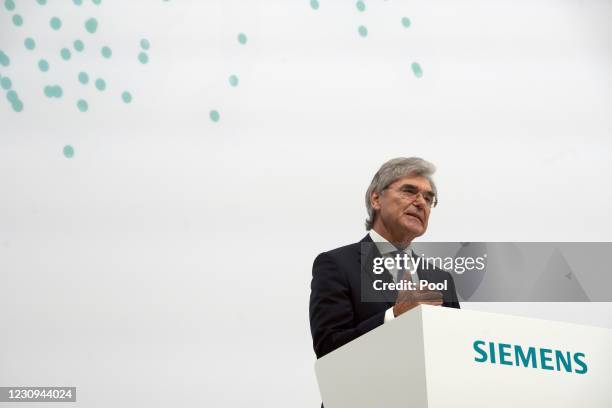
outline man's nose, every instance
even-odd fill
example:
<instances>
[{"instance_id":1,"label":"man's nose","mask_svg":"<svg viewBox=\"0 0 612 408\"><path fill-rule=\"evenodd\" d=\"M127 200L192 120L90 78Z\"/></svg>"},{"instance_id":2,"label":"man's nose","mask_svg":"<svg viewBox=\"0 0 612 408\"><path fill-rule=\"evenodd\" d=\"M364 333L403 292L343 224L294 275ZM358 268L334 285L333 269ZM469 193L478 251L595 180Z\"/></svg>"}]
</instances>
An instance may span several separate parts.
<instances>
[{"instance_id":1,"label":"man's nose","mask_svg":"<svg viewBox=\"0 0 612 408\"><path fill-rule=\"evenodd\" d=\"M416 195L415 199L412 204L416 206L421 209L425 208L426 206L426 202L422 194L420 194L420 193Z\"/></svg>"}]
</instances>

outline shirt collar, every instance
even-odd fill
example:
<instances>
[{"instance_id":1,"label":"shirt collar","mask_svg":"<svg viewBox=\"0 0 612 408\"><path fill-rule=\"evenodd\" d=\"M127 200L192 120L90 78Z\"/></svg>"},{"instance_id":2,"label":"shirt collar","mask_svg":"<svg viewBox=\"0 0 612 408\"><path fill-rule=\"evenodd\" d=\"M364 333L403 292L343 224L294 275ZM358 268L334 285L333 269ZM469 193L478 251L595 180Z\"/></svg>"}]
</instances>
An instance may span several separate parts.
<instances>
[{"instance_id":1,"label":"shirt collar","mask_svg":"<svg viewBox=\"0 0 612 408\"><path fill-rule=\"evenodd\" d=\"M393 252L397 252L399 248L397 248L373 229L368 232L370 237L375 244L381 255L385 255ZM412 251L411 244L402 251L412 257Z\"/></svg>"}]
</instances>

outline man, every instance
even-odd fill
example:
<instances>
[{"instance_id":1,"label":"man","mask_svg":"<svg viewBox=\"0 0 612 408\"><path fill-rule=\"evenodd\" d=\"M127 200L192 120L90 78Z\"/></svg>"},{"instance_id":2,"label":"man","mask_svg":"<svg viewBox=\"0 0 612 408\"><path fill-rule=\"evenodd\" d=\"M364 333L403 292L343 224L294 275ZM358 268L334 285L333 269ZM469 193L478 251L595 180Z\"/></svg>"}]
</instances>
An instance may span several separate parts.
<instances>
[{"instance_id":1,"label":"man","mask_svg":"<svg viewBox=\"0 0 612 408\"><path fill-rule=\"evenodd\" d=\"M415 271L415 256L410 247L413 240L426 232L431 209L437 204L437 191L432 178L435 168L431 163L419 158L398 158L386 162L375 175L366 193L366 205L369 217L366 221L366 229L370 232L360 242L322 253L314 260L310 302L310 322L315 352L319 358L371 330L395 318L420 304L437 305L459 308L453 280L449 273L437 269L425 267L420 263ZM419 288L420 280L446 284L446 290L434 291ZM407 282L412 282L413 287L396 290L392 286ZM382 284L386 284L386 290L381 290Z\"/></svg>"}]
</instances>

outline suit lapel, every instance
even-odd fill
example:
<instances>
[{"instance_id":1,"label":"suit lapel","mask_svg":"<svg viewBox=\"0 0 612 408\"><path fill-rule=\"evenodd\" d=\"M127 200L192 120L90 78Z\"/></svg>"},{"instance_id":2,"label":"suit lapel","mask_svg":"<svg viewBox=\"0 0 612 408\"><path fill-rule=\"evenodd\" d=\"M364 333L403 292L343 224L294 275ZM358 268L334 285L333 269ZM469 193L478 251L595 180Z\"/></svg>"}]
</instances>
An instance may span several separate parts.
<instances>
[{"instance_id":1,"label":"suit lapel","mask_svg":"<svg viewBox=\"0 0 612 408\"><path fill-rule=\"evenodd\" d=\"M362 284L362 299L368 302L379 301L384 301L388 303L394 304L397 297L397 290L374 290L374 281L379 280L385 283L394 283L393 278L390 272L385 268L381 275L373 273L374 263L374 259L381 256L380 252L368 234L359 242L359 256L360 272Z\"/></svg>"}]
</instances>

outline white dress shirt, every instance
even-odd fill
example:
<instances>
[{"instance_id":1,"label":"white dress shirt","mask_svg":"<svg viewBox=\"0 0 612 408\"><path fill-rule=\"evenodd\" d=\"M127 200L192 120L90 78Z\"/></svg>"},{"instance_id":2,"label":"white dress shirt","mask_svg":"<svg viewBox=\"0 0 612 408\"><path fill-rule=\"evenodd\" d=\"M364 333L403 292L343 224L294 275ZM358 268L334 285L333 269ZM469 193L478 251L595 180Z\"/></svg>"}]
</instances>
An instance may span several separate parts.
<instances>
[{"instance_id":1,"label":"white dress shirt","mask_svg":"<svg viewBox=\"0 0 612 408\"><path fill-rule=\"evenodd\" d=\"M370 237L377 247L379 251L384 258L393 257L397 253L398 249L373 229L368 232ZM414 266L412 262L412 250L410 245L402 251L408 255L408 272L411 279L415 284L418 284L418 277L416 271L414 271ZM393 306L385 312L384 322L386 323L394 319ZM398 279L398 270L394 267L389 269L388 269L392 276L395 283L397 283Z\"/></svg>"}]
</instances>

